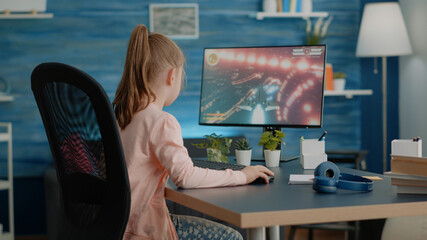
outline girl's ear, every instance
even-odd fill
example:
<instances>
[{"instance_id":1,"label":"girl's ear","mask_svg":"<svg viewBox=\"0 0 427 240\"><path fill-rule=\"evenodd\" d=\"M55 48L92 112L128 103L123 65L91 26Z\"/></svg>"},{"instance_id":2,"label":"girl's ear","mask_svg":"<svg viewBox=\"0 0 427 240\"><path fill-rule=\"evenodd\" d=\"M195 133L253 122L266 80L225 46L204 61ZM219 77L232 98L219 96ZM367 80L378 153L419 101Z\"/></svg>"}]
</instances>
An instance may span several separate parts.
<instances>
[{"instance_id":1,"label":"girl's ear","mask_svg":"<svg viewBox=\"0 0 427 240\"><path fill-rule=\"evenodd\" d=\"M168 85L172 85L173 83L176 79L176 68L171 68L168 72L167 79L167 83Z\"/></svg>"}]
</instances>

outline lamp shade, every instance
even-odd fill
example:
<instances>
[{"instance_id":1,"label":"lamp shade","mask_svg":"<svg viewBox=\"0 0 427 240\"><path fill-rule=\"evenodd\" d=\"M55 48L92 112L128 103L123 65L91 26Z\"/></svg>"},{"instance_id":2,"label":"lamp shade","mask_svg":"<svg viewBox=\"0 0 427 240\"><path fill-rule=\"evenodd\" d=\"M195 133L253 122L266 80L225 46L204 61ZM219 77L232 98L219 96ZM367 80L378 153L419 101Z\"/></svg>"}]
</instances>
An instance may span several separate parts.
<instances>
[{"instance_id":1,"label":"lamp shade","mask_svg":"<svg viewBox=\"0 0 427 240\"><path fill-rule=\"evenodd\" d=\"M371 3L365 4L358 39L356 51L356 56L363 57L394 56L397 56L411 54L412 50L408 35L399 4L396 2L385 2L381 3Z\"/></svg>"}]
</instances>

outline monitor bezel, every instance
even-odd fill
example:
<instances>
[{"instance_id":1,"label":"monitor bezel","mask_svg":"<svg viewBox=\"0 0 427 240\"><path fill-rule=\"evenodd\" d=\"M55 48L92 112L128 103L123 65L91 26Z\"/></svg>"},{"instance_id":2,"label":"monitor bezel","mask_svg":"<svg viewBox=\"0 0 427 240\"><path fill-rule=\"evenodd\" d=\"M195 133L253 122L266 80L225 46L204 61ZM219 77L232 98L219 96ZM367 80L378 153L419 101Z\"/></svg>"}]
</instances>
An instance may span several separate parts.
<instances>
[{"instance_id":1,"label":"monitor bezel","mask_svg":"<svg viewBox=\"0 0 427 240\"><path fill-rule=\"evenodd\" d=\"M241 46L235 47L231 46L223 47L205 47L203 50L203 54L202 75L200 91L199 112L198 120L198 124L202 126L230 126L253 127L262 127L267 128L265 127L280 128L322 128L323 124L323 117L324 119L323 113L324 107L325 81L326 63L327 45L325 44L321 44L317 45L285 45L263 46ZM288 47L292 48L297 47L324 47L324 66L322 86L322 95L321 110L320 125L309 125L287 124L249 124L227 123L209 123L201 122L201 113L202 95L204 74L205 60L205 54L206 50L217 49L228 49L251 48L282 48L284 47Z\"/></svg>"}]
</instances>

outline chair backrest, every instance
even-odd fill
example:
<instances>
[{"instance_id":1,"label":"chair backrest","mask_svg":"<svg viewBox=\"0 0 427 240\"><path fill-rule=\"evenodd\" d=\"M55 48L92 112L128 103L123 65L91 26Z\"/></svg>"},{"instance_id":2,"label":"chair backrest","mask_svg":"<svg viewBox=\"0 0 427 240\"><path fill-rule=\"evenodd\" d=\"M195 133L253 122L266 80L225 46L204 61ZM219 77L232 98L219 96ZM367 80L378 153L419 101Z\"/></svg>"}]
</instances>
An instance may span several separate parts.
<instances>
[{"instance_id":1,"label":"chair backrest","mask_svg":"<svg viewBox=\"0 0 427 240\"><path fill-rule=\"evenodd\" d=\"M130 189L126 165L116 121L111 103L102 86L87 74L73 67L59 63L44 63L37 66L33 71L31 77L31 86L43 121L53 158L59 183L61 228L57 239L122 239L129 215L130 205Z\"/></svg>"}]
</instances>

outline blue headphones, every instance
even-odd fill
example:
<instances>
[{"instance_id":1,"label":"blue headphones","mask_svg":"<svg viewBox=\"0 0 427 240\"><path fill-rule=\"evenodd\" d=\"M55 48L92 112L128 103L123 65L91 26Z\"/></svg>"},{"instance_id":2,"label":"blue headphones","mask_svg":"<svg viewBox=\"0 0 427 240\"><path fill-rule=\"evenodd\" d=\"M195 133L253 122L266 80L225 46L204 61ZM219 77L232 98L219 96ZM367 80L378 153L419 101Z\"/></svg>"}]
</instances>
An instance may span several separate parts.
<instances>
[{"instance_id":1,"label":"blue headphones","mask_svg":"<svg viewBox=\"0 0 427 240\"><path fill-rule=\"evenodd\" d=\"M327 193L335 193L338 188L357 191L372 191L373 187L373 181L369 179L359 176L345 173L341 173L338 167L334 163L326 161L317 166L314 172L313 189L318 192Z\"/></svg>"}]
</instances>

